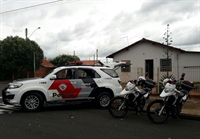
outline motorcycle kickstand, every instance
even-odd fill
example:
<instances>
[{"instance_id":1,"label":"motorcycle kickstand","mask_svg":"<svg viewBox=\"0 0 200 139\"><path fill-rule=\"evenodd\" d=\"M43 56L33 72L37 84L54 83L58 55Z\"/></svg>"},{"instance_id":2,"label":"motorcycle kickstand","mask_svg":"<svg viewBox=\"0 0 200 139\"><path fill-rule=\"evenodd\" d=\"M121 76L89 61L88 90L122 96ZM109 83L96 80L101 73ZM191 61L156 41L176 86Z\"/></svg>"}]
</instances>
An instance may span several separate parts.
<instances>
[{"instance_id":1,"label":"motorcycle kickstand","mask_svg":"<svg viewBox=\"0 0 200 139\"><path fill-rule=\"evenodd\" d=\"M139 112L138 107L136 107L136 111L135 111L138 116L140 115Z\"/></svg>"},{"instance_id":2,"label":"motorcycle kickstand","mask_svg":"<svg viewBox=\"0 0 200 139\"><path fill-rule=\"evenodd\" d=\"M177 114L176 116L178 120L179 122L180 120L179 115Z\"/></svg>"}]
</instances>

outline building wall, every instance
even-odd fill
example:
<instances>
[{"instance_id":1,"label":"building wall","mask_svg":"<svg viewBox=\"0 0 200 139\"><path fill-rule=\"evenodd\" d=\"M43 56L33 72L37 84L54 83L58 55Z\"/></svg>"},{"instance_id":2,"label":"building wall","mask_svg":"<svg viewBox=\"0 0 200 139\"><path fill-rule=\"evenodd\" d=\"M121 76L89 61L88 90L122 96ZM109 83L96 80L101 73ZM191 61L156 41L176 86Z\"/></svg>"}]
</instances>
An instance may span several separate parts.
<instances>
[{"instance_id":1,"label":"building wall","mask_svg":"<svg viewBox=\"0 0 200 139\"><path fill-rule=\"evenodd\" d=\"M132 65L131 66L131 72L121 72L121 69L118 69L117 71L122 80L122 82L126 82L131 79L136 79L140 76L145 74L145 60L153 60L154 67L153 68L154 73L153 74L153 79L156 81L162 76L167 73L165 72L160 72L160 59L166 59L166 54L165 56L163 45L157 44L151 43L153 42L147 42L143 43L141 42L128 49L122 51L114 55L113 61L130 60ZM171 53L171 51L169 51L170 57L172 60L172 72L169 72L169 75L173 74L178 80L182 72L184 72L184 68L182 67L187 66L200 66L200 62L199 62L198 58L200 58L200 53L183 53L178 49L173 49ZM198 75L199 75L200 71L200 69L198 69L192 72L193 76ZM186 77L190 78L192 76L190 72L186 69L185 72L187 71L186 76ZM200 81L200 76L196 77L195 81Z\"/></svg>"},{"instance_id":2,"label":"building wall","mask_svg":"<svg viewBox=\"0 0 200 139\"><path fill-rule=\"evenodd\" d=\"M178 68L179 68L178 70L181 75L182 72L186 73L186 77L184 78L188 79L192 80L191 79L196 82L200 82L200 53L180 53L179 56L179 61L178 66L179 64Z\"/></svg>"}]
</instances>

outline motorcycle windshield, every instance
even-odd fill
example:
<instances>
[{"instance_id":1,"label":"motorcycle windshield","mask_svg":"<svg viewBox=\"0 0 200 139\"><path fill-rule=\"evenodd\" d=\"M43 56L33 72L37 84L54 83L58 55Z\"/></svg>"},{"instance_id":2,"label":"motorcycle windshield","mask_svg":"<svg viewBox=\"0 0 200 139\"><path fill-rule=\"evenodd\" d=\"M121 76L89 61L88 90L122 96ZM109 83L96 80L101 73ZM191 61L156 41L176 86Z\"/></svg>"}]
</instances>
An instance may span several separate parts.
<instances>
[{"instance_id":1,"label":"motorcycle windshield","mask_svg":"<svg viewBox=\"0 0 200 139\"><path fill-rule=\"evenodd\" d=\"M135 91L135 87L136 85L134 83L128 82L126 86L122 91L120 94L123 95L131 93L134 93Z\"/></svg>"}]
</instances>

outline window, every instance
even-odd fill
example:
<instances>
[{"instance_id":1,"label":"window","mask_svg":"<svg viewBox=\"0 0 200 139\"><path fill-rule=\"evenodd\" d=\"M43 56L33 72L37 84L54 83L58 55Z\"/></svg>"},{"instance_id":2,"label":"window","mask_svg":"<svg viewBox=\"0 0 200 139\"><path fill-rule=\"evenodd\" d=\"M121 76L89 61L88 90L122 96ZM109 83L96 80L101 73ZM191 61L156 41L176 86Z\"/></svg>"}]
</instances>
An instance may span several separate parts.
<instances>
[{"instance_id":1,"label":"window","mask_svg":"<svg viewBox=\"0 0 200 139\"><path fill-rule=\"evenodd\" d=\"M91 69L79 69L78 71L79 75L79 79L88 78L100 78L100 75L95 71Z\"/></svg>"},{"instance_id":2,"label":"window","mask_svg":"<svg viewBox=\"0 0 200 139\"><path fill-rule=\"evenodd\" d=\"M115 70L111 69L101 69L101 70L110 76L114 78L115 78L119 77Z\"/></svg>"},{"instance_id":3,"label":"window","mask_svg":"<svg viewBox=\"0 0 200 139\"><path fill-rule=\"evenodd\" d=\"M57 79L74 79L75 77L75 69L65 69L63 70L62 70L56 73Z\"/></svg>"},{"instance_id":4,"label":"window","mask_svg":"<svg viewBox=\"0 0 200 139\"><path fill-rule=\"evenodd\" d=\"M126 64L127 65L121 66L121 72L131 72L130 61L131 60L122 60L122 62L126 62Z\"/></svg>"},{"instance_id":5,"label":"window","mask_svg":"<svg viewBox=\"0 0 200 139\"><path fill-rule=\"evenodd\" d=\"M170 59L160 59L160 71L163 72L168 71L172 71L172 60Z\"/></svg>"}]
</instances>

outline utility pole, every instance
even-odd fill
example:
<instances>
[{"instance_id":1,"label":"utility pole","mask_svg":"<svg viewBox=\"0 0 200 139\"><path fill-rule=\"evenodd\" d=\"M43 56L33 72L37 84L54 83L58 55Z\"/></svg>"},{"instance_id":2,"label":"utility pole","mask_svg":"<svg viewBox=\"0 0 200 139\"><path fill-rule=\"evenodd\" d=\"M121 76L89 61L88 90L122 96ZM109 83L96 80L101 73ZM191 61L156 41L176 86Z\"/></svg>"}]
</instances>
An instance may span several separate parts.
<instances>
[{"instance_id":1,"label":"utility pole","mask_svg":"<svg viewBox=\"0 0 200 139\"><path fill-rule=\"evenodd\" d=\"M96 49L96 60L98 60L98 49Z\"/></svg>"},{"instance_id":2,"label":"utility pole","mask_svg":"<svg viewBox=\"0 0 200 139\"><path fill-rule=\"evenodd\" d=\"M35 54L37 53L33 52L33 75L35 78ZM28 45L27 39L28 39L27 35L28 37L28 30L29 29L25 28L25 34L26 42ZM29 37L30 38L36 30L40 29L42 27L37 27L32 33Z\"/></svg>"},{"instance_id":3,"label":"utility pole","mask_svg":"<svg viewBox=\"0 0 200 139\"><path fill-rule=\"evenodd\" d=\"M25 38L27 41L28 30L29 29L25 28Z\"/></svg>"}]
</instances>

